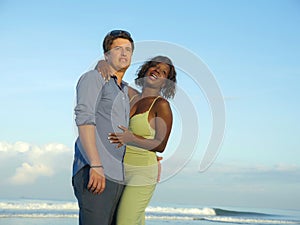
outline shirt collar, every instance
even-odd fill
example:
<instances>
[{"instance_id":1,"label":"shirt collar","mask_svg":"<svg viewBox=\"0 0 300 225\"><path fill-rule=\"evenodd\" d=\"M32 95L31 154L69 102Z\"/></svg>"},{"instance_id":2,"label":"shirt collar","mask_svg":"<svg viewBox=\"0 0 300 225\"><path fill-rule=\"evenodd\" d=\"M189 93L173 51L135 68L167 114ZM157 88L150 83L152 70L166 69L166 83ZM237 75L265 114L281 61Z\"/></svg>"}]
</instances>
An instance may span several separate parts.
<instances>
[{"instance_id":1,"label":"shirt collar","mask_svg":"<svg viewBox=\"0 0 300 225\"><path fill-rule=\"evenodd\" d=\"M121 87L118 85L117 80L117 76L115 75L111 75L111 78L113 78L115 83L121 90L125 88L124 87L128 86L128 83L123 80L121 82Z\"/></svg>"}]
</instances>

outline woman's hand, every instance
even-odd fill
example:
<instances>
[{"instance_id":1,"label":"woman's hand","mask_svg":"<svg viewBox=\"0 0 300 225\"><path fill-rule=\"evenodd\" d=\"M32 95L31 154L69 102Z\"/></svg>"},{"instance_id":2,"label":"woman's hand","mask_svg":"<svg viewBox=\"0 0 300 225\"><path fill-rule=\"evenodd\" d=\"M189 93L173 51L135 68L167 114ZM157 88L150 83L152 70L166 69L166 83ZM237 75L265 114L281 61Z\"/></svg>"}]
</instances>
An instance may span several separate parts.
<instances>
[{"instance_id":1,"label":"woman's hand","mask_svg":"<svg viewBox=\"0 0 300 225\"><path fill-rule=\"evenodd\" d=\"M124 132L122 133L109 133L108 138L110 141L111 142L109 143L118 144L117 147L118 148L124 145L125 144L132 142L135 136L134 135L134 134L125 127L120 125L121 126L117 126Z\"/></svg>"},{"instance_id":2,"label":"woman's hand","mask_svg":"<svg viewBox=\"0 0 300 225\"><path fill-rule=\"evenodd\" d=\"M98 62L95 68L100 74L101 74L105 81L109 81L112 74L111 70L108 64L105 60L102 60L98 61Z\"/></svg>"}]
</instances>

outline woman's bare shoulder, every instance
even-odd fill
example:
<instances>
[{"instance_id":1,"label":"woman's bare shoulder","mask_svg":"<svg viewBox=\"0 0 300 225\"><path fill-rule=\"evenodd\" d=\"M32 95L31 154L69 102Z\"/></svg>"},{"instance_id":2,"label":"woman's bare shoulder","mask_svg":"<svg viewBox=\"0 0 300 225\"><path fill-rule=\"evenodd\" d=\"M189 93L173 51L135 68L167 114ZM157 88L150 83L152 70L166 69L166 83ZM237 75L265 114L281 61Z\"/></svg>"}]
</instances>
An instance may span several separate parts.
<instances>
[{"instance_id":1,"label":"woman's bare shoulder","mask_svg":"<svg viewBox=\"0 0 300 225\"><path fill-rule=\"evenodd\" d=\"M163 110L167 110L165 109L169 110L171 109L170 104L168 100L162 97L161 97L157 99L156 102L157 108Z\"/></svg>"},{"instance_id":2,"label":"woman's bare shoulder","mask_svg":"<svg viewBox=\"0 0 300 225\"><path fill-rule=\"evenodd\" d=\"M130 100L133 96L134 96L138 94L140 94L140 92L132 87L128 86L128 95Z\"/></svg>"}]
</instances>

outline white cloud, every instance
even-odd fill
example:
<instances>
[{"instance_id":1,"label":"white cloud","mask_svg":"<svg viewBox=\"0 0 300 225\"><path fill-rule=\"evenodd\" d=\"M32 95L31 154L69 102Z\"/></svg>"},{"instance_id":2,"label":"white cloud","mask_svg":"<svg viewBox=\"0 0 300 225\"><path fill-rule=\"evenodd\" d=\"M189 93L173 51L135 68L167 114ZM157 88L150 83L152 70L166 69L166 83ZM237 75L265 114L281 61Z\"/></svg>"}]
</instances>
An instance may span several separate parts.
<instances>
[{"instance_id":1,"label":"white cloud","mask_svg":"<svg viewBox=\"0 0 300 225\"><path fill-rule=\"evenodd\" d=\"M14 150L12 151L16 152L25 152L29 150L30 146L30 144L23 142L19 142L21 141L17 142L13 144L12 144L5 142L0 142L0 152L6 152Z\"/></svg>"},{"instance_id":2,"label":"white cloud","mask_svg":"<svg viewBox=\"0 0 300 225\"><path fill-rule=\"evenodd\" d=\"M39 176L51 176L54 174L54 170L51 168L43 164L30 165L29 163L23 163L21 166L16 169L16 172L14 176L9 179L12 184L19 185L26 184L30 184L34 183Z\"/></svg>"},{"instance_id":3,"label":"white cloud","mask_svg":"<svg viewBox=\"0 0 300 225\"><path fill-rule=\"evenodd\" d=\"M14 149L18 152L25 152L29 151L30 147L30 144L23 142L16 142L14 145Z\"/></svg>"},{"instance_id":4,"label":"white cloud","mask_svg":"<svg viewBox=\"0 0 300 225\"><path fill-rule=\"evenodd\" d=\"M296 171L298 170L299 172L300 168L298 165L294 164L278 163L280 164L276 164L275 167L277 171L284 172L291 172Z\"/></svg>"},{"instance_id":5,"label":"white cloud","mask_svg":"<svg viewBox=\"0 0 300 225\"><path fill-rule=\"evenodd\" d=\"M1 172L2 182L11 184L12 185L30 185L35 183L39 177L49 177L53 176L63 170L70 169L72 162L72 158L73 151L68 147L62 144L56 143L52 143L41 146L36 145L24 142L9 143L5 142L0 142L0 152Z\"/></svg>"},{"instance_id":6,"label":"white cloud","mask_svg":"<svg viewBox=\"0 0 300 225\"><path fill-rule=\"evenodd\" d=\"M279 162L275 164L271 165L267 164L254 164L240 163L233 162L229 163L214 163L209 170L213 172L224 173L240 173L238 174L247 173L263 173L282 172L295 172L300 171L300 165L284 163Z\"/></svg>"}]
</instances>

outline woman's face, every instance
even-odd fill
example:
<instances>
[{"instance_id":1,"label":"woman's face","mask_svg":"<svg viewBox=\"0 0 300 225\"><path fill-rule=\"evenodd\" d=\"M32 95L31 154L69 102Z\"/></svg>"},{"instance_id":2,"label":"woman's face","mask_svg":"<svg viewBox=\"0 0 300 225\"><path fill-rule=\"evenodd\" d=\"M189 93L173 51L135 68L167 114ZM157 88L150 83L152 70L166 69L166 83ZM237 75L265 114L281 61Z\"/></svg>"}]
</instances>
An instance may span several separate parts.
<instances>
[{"instance_id":1,"label":"woman's face","mask_svg":"<svg viewBox=\"0 0 300 225\"><path fill-rule=\"evenodd\" d=\"M145 85L158 88L159 89L160 89L164 86L165 80L166 79L167 79L170 72L170 68L168 64L164 63L158 63L158 64L149 68L146 73L145 78Z\"/></svg>"}]
</instances>

